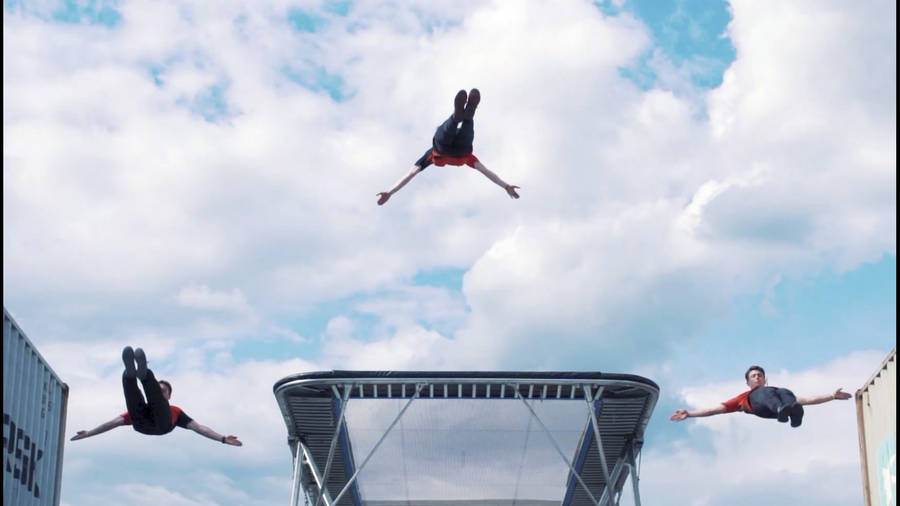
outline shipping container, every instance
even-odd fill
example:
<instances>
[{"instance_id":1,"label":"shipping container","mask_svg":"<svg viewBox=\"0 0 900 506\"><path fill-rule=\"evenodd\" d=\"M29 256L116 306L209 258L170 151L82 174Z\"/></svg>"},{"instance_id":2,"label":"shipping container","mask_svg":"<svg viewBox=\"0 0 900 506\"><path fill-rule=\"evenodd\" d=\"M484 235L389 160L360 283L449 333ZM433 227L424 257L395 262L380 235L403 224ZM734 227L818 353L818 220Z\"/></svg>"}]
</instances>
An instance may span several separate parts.
<instances>
[{"instance_id":1,"label":"shipping container","mask_svg":"<svg viewBox=\"0 0 900 506\"><path fill-rule=\"evenodd\" d=\"M855 394L857 411L861 467L863 484L865 506L896 506L897 499L896 494L896 347L887 357L873 375Z\"/></svg>"},{"instance_id":2,"label":"shipping container","mask_svg":"<svg viewBox=\"0 0 900 506\"><path fill-rule=\"evenodd\" d=\"M68 386L60 380L4 307L3 332L3 442L5 450L3 488L3 504L13 506L57 506L60 501L60 491L68 394Z\"/></svg>"}]
</instances>

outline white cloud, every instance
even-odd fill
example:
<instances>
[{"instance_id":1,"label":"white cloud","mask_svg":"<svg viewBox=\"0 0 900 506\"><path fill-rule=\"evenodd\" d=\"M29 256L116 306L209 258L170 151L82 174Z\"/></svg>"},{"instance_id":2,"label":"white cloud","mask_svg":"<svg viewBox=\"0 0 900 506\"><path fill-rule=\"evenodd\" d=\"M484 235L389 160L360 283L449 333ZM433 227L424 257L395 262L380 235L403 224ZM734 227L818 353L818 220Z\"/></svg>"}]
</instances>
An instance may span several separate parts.
<instances>
[{"instance_id":1,"label":"white cloud","mask_svg":"<svg viewBox=\"0 0 900 506\"><path fill-rule=\"evenodd\" d=\"M356 370L406 370L451 369L458 366L457 362L447 361L452 341L436 332L415 326L401 328L390 338L372 341L343 337L332 339L326 343L323 352L323 358L327 363L335 364L341 368Z\"/></svg>"},{"instance_id":2,"label":"white cloud","mask_svg":"<svg viewBox=\"0 0 900 506\"><path fill-rule=\"evenodd\" d=\"M386 327L403 327L421 323L453 331L463 324L468 314L465 305L464 299L454 290L429 286L399 286L396 290L381 296L373 296L355 307L359 312L375 316Z\"/></svg>"},{"instance_id":3,"label":"white cloud","mask_svg":"<svg viewBox=\"0 0 900 506\"><path fill-rule=\"evenodd\" d=\"M801 116L814 127L794 129L790 160L779 154L786 142L751 133L774 130L760 122L779 115L757 116L756 83L794 68L779 59L815 57L823 67L849 65L851 50L827 57L794 36L780 43L795 50L768 53L756 64L753 35L738 18L730 32L742 50L724 85L710 95L712 122L731 107L740 121L731 132L706 139L691 104L663 90L640 94L614 72L647 45L647 34L631 17L604 18L591 6L571 1L551 10L490 3L435 34L398 32L413 20L374 18L353 34L339 34L336 20L319 48L331 72L341 74L354 95L344 106L291 84L272 71L292 60L286 49L304 47L287 24L262 33L276 6L256 12L125 4L122 28L68 27L66 37L100 36L67 66L47 65L4 81L7 91L22 97L7 116L6 177L15 189L6 190L8 253L18 268L6 272L18 292L44 285L66 295L77 281L80 297L182 286L192 278L219 278L259 304L300 307L382 284L435 264L468 266L519 226L571 228L649 211L670 214L710 181L738 178L762 164L776 178L753 193L731 189L708 202L702 219L710 255L735 248L727 238L754 239L754 233L801 231L807 242L799 254L745 253L777 269L829 250L843 269L894 250L893 216L894 192L877 190L892 187L895 143L882 135L888 116L857 116L850 123L825 115L832 105L863 98L842 86L825 97L786 85L779 94L802 93L808 107ZM429 169L384 209L369 208L368 196L400 175L424 146L435 123L445 114L458 78L428 71L435 59L462 70L484 90L476 146L487 164L509 180L524 185L523 200L512 203L480 176L462 169ZM33 42L7 65L25 71L36 61L56 62L57 45L41 46L58 27L13 17L6 29L27 34ZM180 103L226 75L226 101L238 115L219 125L209 124ZM656 239L672 236L674 224L661 222L654 232L633 222L620 234L645 248L665 248ZM844 135L850 150L824 168L799 161L818 156L821 131L828 146ZM178 34L168 39L141 33L152 22ZM867 41L849 21L846 46ZM591 245L574 239L563 253L571 258ZM503 65L479 56L485 47L504 54ZM154 86L149 65L161 65L163 86ZM385 40L377 50L365 41L377 33ZM611 242L606 255L631 255ZM247 16L237 30L230 19L239 12ZM602 275L595 263L584 273ZM502 18L506 31L493 29Z\"/></svg>"},{"instance_id":4,"label":"white cloud","mask_svg":"<svg viewBox=\"0 0 900 506\"><path fill-rule=\"evenodd\" d=\"M809 38L844 47L864 47L885 30L865 28L853 18L873 12L826 13L818 25L803 9L788 17L810 20L804 38L785 33L777 51L764 51L785 28L774 16L741 3L729 32L740 53L721 87L709 94L711 137L689 102L663 90L640 93L614 73L647 46L647 33L632 17L602 18L596 10L575 2L550 10L494 3L468 12L427 6L428 14L460 20L429 35L411 18L382 11L351 34L339 34L337 21L317 51L355 94L344 106L293 86L274 70L290 60L289 48L307 47L286 25L263 31L282 7L271 5L251 14L236 6L208 11L145 3L124 4L120 30L86 26L60 27L12 16L5 27L27 50L11 54L5 90L21 99L8 103L5 149L6 286L18 294L57 293L55 303L70 307L74 293L98 315L106 297L182 290L191 279L216 278L272 315L374 287L438 265L474 266L467 278L474 334L498 336L494 349L518 344L513 331L531 328L561 333L577 326L591 333L611 314L620 330L634 325L635 311L599 308L644 306L649 298L670 309L683 302L682 294L719 286L722 293L694 297L694 308L767 285L773 277L831 263L844 270L895 250L895 141L885 135L895 123L891 115L845 115L856 106L892 112L891 95L864 95L859 90L892 78L879 70L892 60L865 58L867 80L821 89L793 71L803 61L815 77L860 65L859 50L821 51ZM477 174L430 168L384 209L370 208L364 196L400 175L444 113L458 78L430 71L435 59L462 70L485 91L476 144L486 163L513 182L524 184L524 199L511 204ZM239 115L220 125L209 124L178 103L225 74L231 84L225 98ZM802 97L805 109L789 116L805 122L778 138L759 133L783 130L779 105ZM58 53L86 37L92 42L62 66ZM503 52L503 65L479 56L486 48ZM247 16L237 32L224 28L238 12ZM163 86L153 85L149 65L161 65ZM695 317L698 323L722 310L714 303ZM154 26L167 26L176 36L157 38ZM487 303L481 291L503 294ZM200 331L222 334L206 321ZM773 86L790 78L801 86ZM716 181L730 182L707 196Z\"/></svg>"},{"instance_id":5,"label":"white cloud","mask_svg":"<svg viewBox=\"0 0 900 506\"><path fill-rule=\"evenodd\" d=\"M461 343L496 358L524 349L529 361L556 354L562 363L583 349L540 345L549 336L563 336L591 349L602 339L630 342L630 331L640 333L648 317L660 323L647 340L663 350L673 339L692 335L698 328L727 312L734 296L766 290L772 279L810 275L827 268L842 272L896 251L895 141L884 136L895 131L894 96L885 93L867 94L873 80L891 86L895 79L884 73L894 65L886 49L878 61L869 49L874 37L886 35L877 10L840 11L841 4L830 3L821 12L809 5L779 4L775 9L739 2L730 32L739 53L722 86L709 92L709 125L699 123L686 101L659 90L616 104L621 111L633 111L614 126L614 140L600 134L570 150L586 154L574 170L560 170L560 164L546 164L547 179L542 182L555 206L528 205L517 229L501 234L467 273L464 292L473 312L469 330L461 335ZM486 348L474 343L487 334L494 338ZM801 37L798 33L788 19L803 19ZM547 117L545 133L554 134L552 117ZM854 73L845 83L833 77ZM866 53L864 69L856 53ZM577 121L567 133L579 134ZM883 47L893 47L890 34Z\"/></svg>"},{"instance_id":6,"label":"white cloud","mask_svg":"<svg viewBox=\"0 0 900 506\"><path fill-rule=\"evenodd\" d=\"M182 288L176 296L177 302L183 306L200 309L217 310L221 310L239 313L251 313L252 310L241 290L237 288L227 291L219 291L211 290L207 285L199 284L191 284Z\"/></svg>"}]
</instances>

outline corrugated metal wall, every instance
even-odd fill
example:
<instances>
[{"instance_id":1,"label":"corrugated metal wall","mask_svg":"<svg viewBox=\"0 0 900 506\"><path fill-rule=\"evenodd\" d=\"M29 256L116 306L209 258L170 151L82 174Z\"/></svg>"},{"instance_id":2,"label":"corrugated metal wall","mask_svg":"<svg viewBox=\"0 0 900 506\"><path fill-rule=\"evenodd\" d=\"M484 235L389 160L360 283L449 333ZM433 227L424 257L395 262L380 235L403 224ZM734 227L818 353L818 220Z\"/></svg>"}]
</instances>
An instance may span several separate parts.
<instances>
[{"instance_id":1,"label":"corrugated metal wall","mask_svg":"<svg viewBox=\"0 0 900 506\"><path fill-rule=\"evenodd\" d=\"M60 380L12 318L4 306L3 331L3 441L5 450L3 488L3 504L19 506L57 506L60 501L60 485L65 432L65 423L68 393L68 387Z\"/></svg>"},{"instance_id":2,"label":"corrugated metal wall","mask_svg":"<svg viewBox=\"0 0 900 506\"><path fill-rule=\"evenodd\" d=\"M865 502L866 506L895 506L897 501L896 492L896 349L894 349L875 373L856 394L856 400L859 429L861 461Z\"/></svg>"}]
</instances>

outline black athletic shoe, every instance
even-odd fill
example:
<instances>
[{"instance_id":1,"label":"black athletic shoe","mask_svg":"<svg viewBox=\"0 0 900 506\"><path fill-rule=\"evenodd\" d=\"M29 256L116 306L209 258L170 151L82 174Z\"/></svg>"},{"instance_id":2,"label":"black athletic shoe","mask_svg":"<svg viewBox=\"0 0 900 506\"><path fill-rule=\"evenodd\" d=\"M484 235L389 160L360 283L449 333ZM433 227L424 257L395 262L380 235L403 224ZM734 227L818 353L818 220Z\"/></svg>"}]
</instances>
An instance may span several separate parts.
<instances>
[{"instance_id":1,"label":"black athletic shoe","mask_svg":"<svg viewBox=\"0 0 900 506\"><path fill-rule=\"evenodd\" d=\"M804 413L804 408L799 403L795 403L792 407L790 417L791 427L797 428L802 424L802 420Z\"/></svg>"},{"instance_id":2,"label":"black athletic shoe","mask_svg":"<svg viewBox=\"0 0 900 506\"><path fill-rule=\"evenodd\" d=\"M777 418L778 422L784 423L788 422L790 416L792 411L792 405L782 406L778 408L777 414Z\"/></svg>"},{"instance_id":3,"label":"black athletic shoe","mask_svg":"<svg viewBox=\"0 0 900 506\"><path fill-rule=\"evenodd\" d=\"M146 375L147 371L147 362L146 357L144 351L140 348L136 348L133 353L134 359L137 365L136 376L140 379L144 379Z\"/></svg>"},{"instance_id":4,"label":"black athletic shoe","mask_svg":"<svg viewBox=\"0 0 900 506\"><path fill-rule=\"evenodd\" d=\"M460 90L457 94L454 100L454 108L453 119L458 122L463 120L466 105L467 97L465 90Z\"/></svg>"},{"instance_id":5,"label":"black athletic shoe","mask_svg":"<svg viewBox=\"0 0 900 506\"><path fill-rule=\"evenodd\" d=\"M131 378L136 378L135 363L135 355L134 351L131 346L126 346L122 352L122 359L125 366L125 373L126 377Z\"/></svg>"},{"instance_id":6,"label":"black athletic shoe","mask_svg":"<svg viewBox=\"0 0 900 506\"><path fill-rule=\"evenodd\" d=\"M467 102L465 106L463 117L464 120L472 120L474 116L475 111L480 101L480 92L477 88L473 88L469 93Z\"/></svg>"}]
</instances>

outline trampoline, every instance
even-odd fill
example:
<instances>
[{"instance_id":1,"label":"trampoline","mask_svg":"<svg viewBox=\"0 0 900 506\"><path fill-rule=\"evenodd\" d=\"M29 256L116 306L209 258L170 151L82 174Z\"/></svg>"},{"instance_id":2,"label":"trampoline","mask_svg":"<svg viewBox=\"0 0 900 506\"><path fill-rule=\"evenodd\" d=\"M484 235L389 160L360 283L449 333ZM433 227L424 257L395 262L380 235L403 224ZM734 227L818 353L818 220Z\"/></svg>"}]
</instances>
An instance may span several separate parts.
<instances>
[{"instance_id":1,"label":"trampoline","mask_svg":"<svg viewBox=\"0 0 900 506\"><path fill-rule=\"evenodd\" d=\"M292 505L300 504L301 493L310 506L397 506L488 505L546 506L617 505L630 476L634 503L639 505L639 458L645 430L659 395L655 382L636 375L593 372L437 371L325 371L296 374L278 381L272 388L286 424L293 465Z\"/></svg>"}]
</instances>

